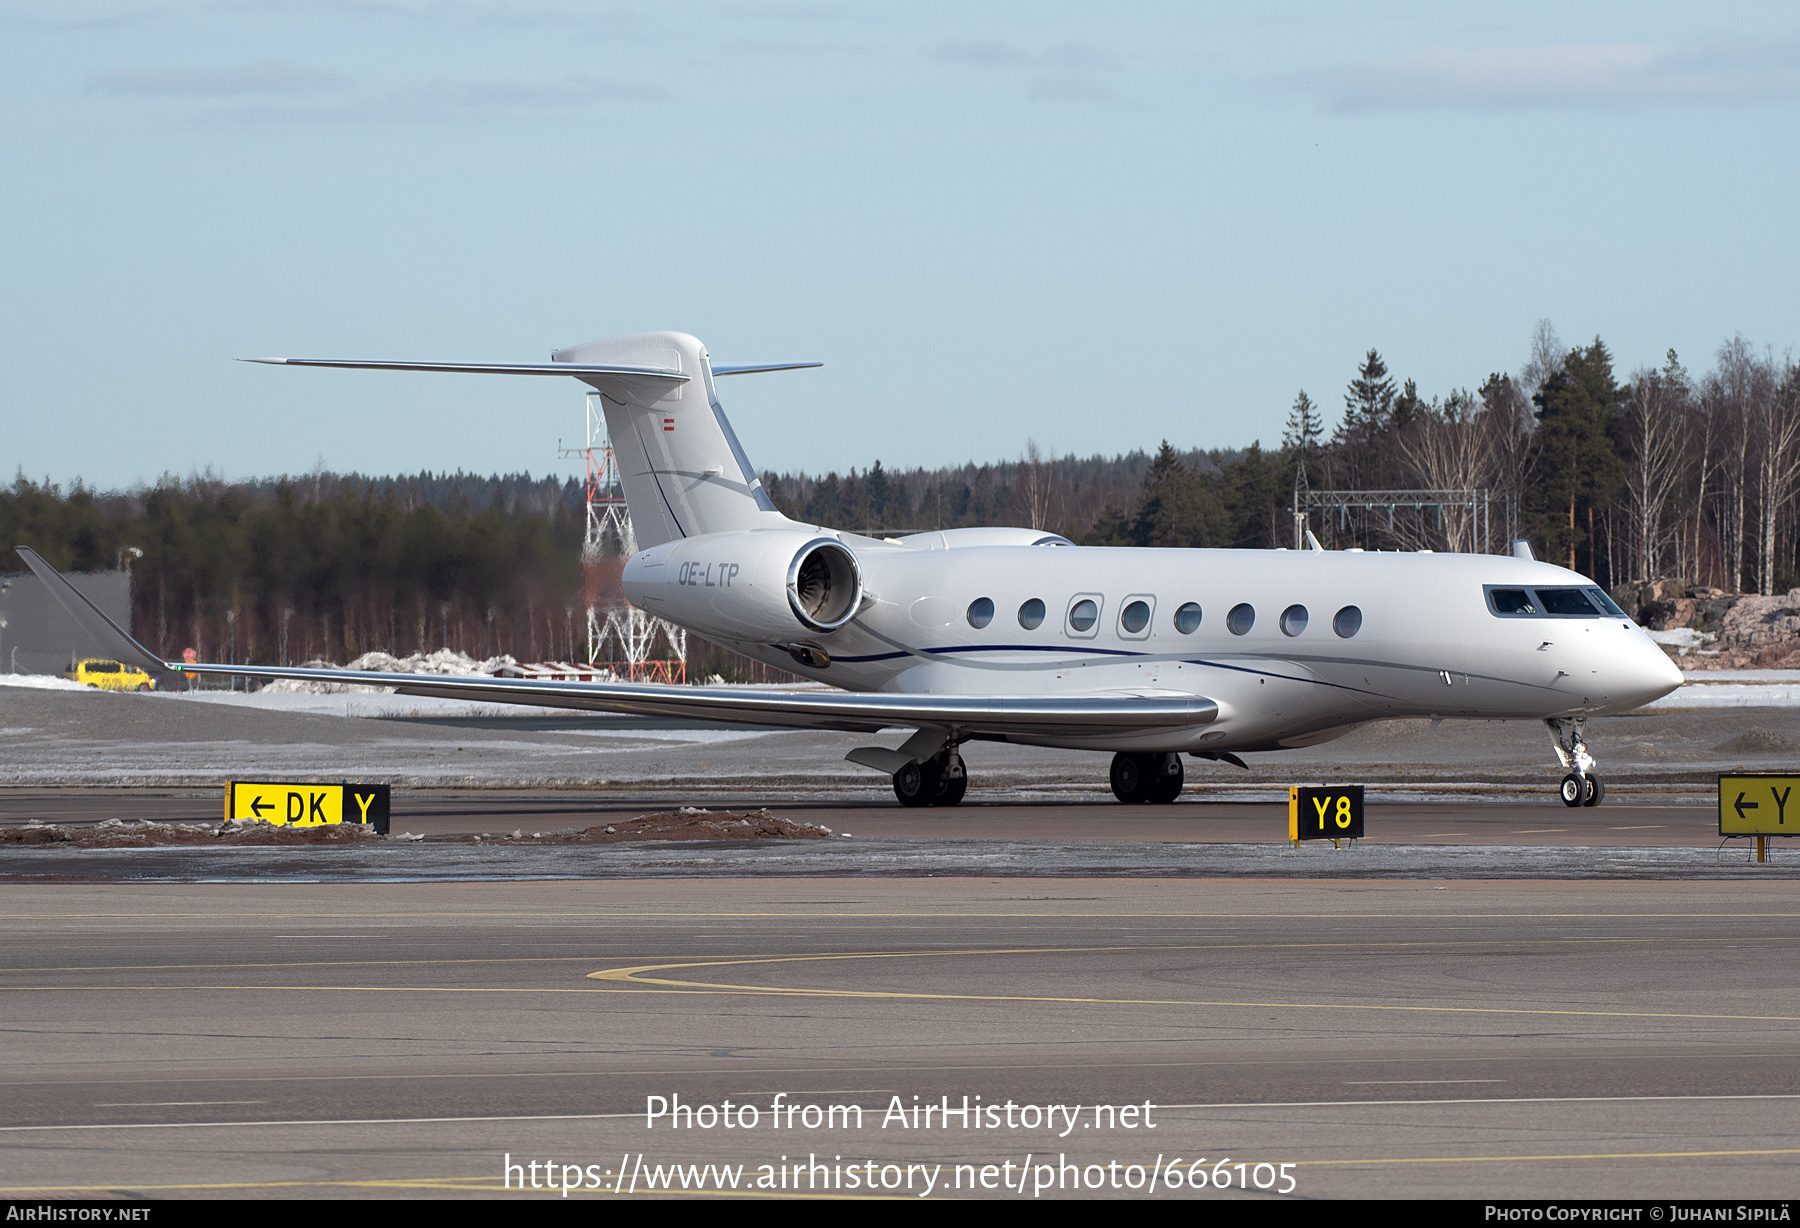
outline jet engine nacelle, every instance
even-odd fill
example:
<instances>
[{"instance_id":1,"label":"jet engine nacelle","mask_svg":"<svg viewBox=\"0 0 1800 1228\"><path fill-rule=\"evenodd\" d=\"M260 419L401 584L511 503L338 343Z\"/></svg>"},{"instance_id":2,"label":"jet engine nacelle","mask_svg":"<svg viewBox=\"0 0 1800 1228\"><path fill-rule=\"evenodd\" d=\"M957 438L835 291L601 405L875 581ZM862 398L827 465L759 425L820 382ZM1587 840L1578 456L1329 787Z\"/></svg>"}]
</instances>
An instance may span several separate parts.
<instances>
[{"instance_id":1,"label":"jet engine nacelle","mask_svg":"<svg viewBox=\"0 0 1800 1228\"><path fill-rule=\"evenodd\" d=\"M862 572L852 551L835 537L807 530L755 530L695 536L659 545L633 555L623 570L623 591L631 604L708 636L730 640L783 644L796 635L836 631L857 613L863 598Z\"/></svg>"}]
</instances>

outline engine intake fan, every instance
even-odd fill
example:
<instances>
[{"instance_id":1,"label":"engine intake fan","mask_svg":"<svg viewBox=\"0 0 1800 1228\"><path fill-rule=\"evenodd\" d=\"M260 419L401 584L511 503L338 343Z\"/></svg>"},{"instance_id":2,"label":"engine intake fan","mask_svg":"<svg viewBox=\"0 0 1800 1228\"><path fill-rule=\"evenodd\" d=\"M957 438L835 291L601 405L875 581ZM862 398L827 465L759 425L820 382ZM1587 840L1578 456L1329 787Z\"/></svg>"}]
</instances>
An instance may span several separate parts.
<instances>
[{"instance_id":1,"label":"engine intake fan","mask_svg":"<svg viewBox=\"0 0 1800 1228\"><path fill-rule=\"evenodd\" d=\"M863 583L854 555L836 539L819 538L806 544L794 557L788 571L787 592L792 611L803 625L818 631L832 631L842 626L854 616L861 604Z\"/></svg>"}]
</instances>

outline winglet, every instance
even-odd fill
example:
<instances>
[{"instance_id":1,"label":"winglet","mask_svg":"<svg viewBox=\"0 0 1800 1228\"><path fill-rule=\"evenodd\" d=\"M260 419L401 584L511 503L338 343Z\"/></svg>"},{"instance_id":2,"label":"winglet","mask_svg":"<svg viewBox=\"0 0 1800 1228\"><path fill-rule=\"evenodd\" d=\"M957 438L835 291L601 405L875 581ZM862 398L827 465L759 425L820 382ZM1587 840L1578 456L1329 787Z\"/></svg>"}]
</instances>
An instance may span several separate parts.
<instances>
[{"instance_id":1,"label":"winglet","mask_svg":"<svg viewBox=\"0 0 1800 1228\"><path fill-rule=\"evenodd\" d=\"M142 646L30 548L20 545L15 550L77 624L100 648L122 662L149 670L169 670L175 668Z\"/></svg>"}]
</instances>

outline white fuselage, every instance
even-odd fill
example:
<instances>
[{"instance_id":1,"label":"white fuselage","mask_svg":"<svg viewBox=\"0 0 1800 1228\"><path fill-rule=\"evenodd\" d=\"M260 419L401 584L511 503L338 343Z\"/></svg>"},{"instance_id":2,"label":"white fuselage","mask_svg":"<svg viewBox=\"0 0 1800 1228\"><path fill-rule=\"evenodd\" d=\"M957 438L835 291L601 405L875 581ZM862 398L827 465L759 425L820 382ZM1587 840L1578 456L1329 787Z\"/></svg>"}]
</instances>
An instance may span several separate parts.
<instances>
[{"instance_id":1,"label":"white fuselage","mask_svg":"<svg viewBox=\"0 0 1800 1228\"><path fill-rule=\"evenodd\" d=\"M631 601L750 656L849 690L985 696L1104 694L1205 696L1219 704L1219 718L1201 727L1144 734L1015 739L1092 750L1222 751L1303 746L1337 737L1357 724L1386 717L1541 718L1619 713L1679 687L1680 672L1643 630L1621 615L1497 614L1486 593L1492 586L1594 590L1593 581L1553 565L1508 556L1322 551L1104 548L1040 545L960 544L959 539L1043 538L1026 530L923 534L895 542L826 532L853 550L863 583L861 610L844 627L821 633L793 624L752 639L714 614L753 600L749 567L761 530L688 537L634 555L624 577ZM823 668L798 664L787 647L795 641L818 647L831 658ZM1179 630L1175 614L1188 602L1200 606L1199 626ZM1341 635L1333 623L1347 606L1361 613L1354 633ZM1248 627L1228 628L1229 611L1246 605L1254 615ZM1044 605L1039 625L1022 626L1021 609L1035 601ZM1123 616L1136 601L1150 607L1140 629ZM1070 615L1084 600L1094 604L1092 625Z\"/></svg>"}]
</instances>

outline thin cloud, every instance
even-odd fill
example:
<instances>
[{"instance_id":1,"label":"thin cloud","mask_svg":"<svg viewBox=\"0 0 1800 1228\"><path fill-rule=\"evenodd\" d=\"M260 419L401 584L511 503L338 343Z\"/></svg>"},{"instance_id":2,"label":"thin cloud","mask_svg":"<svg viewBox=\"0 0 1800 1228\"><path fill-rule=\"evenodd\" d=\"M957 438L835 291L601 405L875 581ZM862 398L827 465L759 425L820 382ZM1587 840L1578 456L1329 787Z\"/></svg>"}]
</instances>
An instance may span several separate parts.
<instances>
[{"instance_id":1,"label":"thin cloud","mask_svg":"<svg viewBox=\"0 0 1800 1228\"><path fill-rule=\"evenodd\" d=\"M1063 43L1035 52L1001 39L947 40L934 47L929 54L938 61L983 70L1023 72L1028 74L1028 93L1031 98L1064 101L1115 101L1119 93L1104 80L1104 75L1119 70L1117 57L1083 41Z\"/></svg>"},{"instance_id":2,"label":"thin cloud","mask_svg":"<svg viewBox=\"0 0 1800 1228\"><path fill-rule=\"evenodd\" d=\"M1099 78L1089 74L1070 73L1037 77L1030 83L1029 92L1031 98L1062 101L1116 101L1119 96L1116 90Z\"/></svg>"},{"instance_id":3,"label":"thin cloud","mask_svg":"<svg viewBox=\"0 0 1800 1228\"><path fill-rule=\"evenodd\" d=\"M975 39L971 40L948 40L937 45L931 52L932 57L941 61L985 68L1033 67L1039 62L1036 56L1012 44L1000 39Z\"/></svg>"},{"instance_id":4,"label":"thin cloud","mask_svg":"<svg viewBox=\"0 0 1800 1228\"><path fill-rule=\"evenodd\" d=\"M336 91L348 84L346 77L286 61L269 60L241 65L178 67L145 66L117 68L93 78L85 92L90 95L113 97L303 97Z\"/></svg>"},{"instance_id":5,"label":"thin cloud","mask_svg":"<svg viewBox=\"0 0 1800 1228\"><path fill-rule=\"evenodd\" d=\"M866 56L873 52L873 47L836 43L812 43L766 39L746 39L740 38L726 43L723 48L725 54L786 59L849 56Z\"/></svg>"},{"instance_id":6,"label":"thin cloud","mask_svg":"<svg viewBox=\"0 0 1800 1228\"><path fill-rule=\"evenodd\" d=\"M1800 100L1800 40L1760 43L1740 40L1710 42L1680 49L1639 43L1577 44L1471 50L1437 48L1371 61L1315 79L1313 90L1324 104L1338 111L1429 109L1626 108L1652 106L1743 105Z\"/></svg>"},{"instance_id":7,"label":"thin cloud","mask_svg":"<svg viewBox=\"0 0 1800 1228\"><path fill-rule=\"evenodd\" d=\"M511 123L560 113L570 115L608 104L659 103L670 101L674 95L659 87L584 77L570 77L557 81L444 78L408 84L387 91L313 100L244 100L241 104L204 110L190 117L192 121L208 125L261 126L304 124L415 124L483 122Z\"/></svg>"},{"instance_id":8,"label":"thin cloud","mask_svg":"<svg viewBox=\"0 0 1800 1228\"><path fill-rule=\"evenodd\" d=\"M606 102L668 101L671 96L667 90L657 87L578 77L550 83L497 80L468 80L442 79L421 84L399 93L394 100L404 108L484 110L551 109L578 108Z\"/></svg>"},{"instance_id":9,"label":"thin cloud","mask_svg":"<svg viewBox=\"0 0 1800 1228\"><path fill-rule=\"evenodd\" d=\"M73 5L49 6L53 15L43 16L15 11L0 13L0 30L24 33L55 33L106 30L147 22L162 16L164 10L156 7L144 7L86 15L71 11Z\"/></svg>"}]
</instances>

